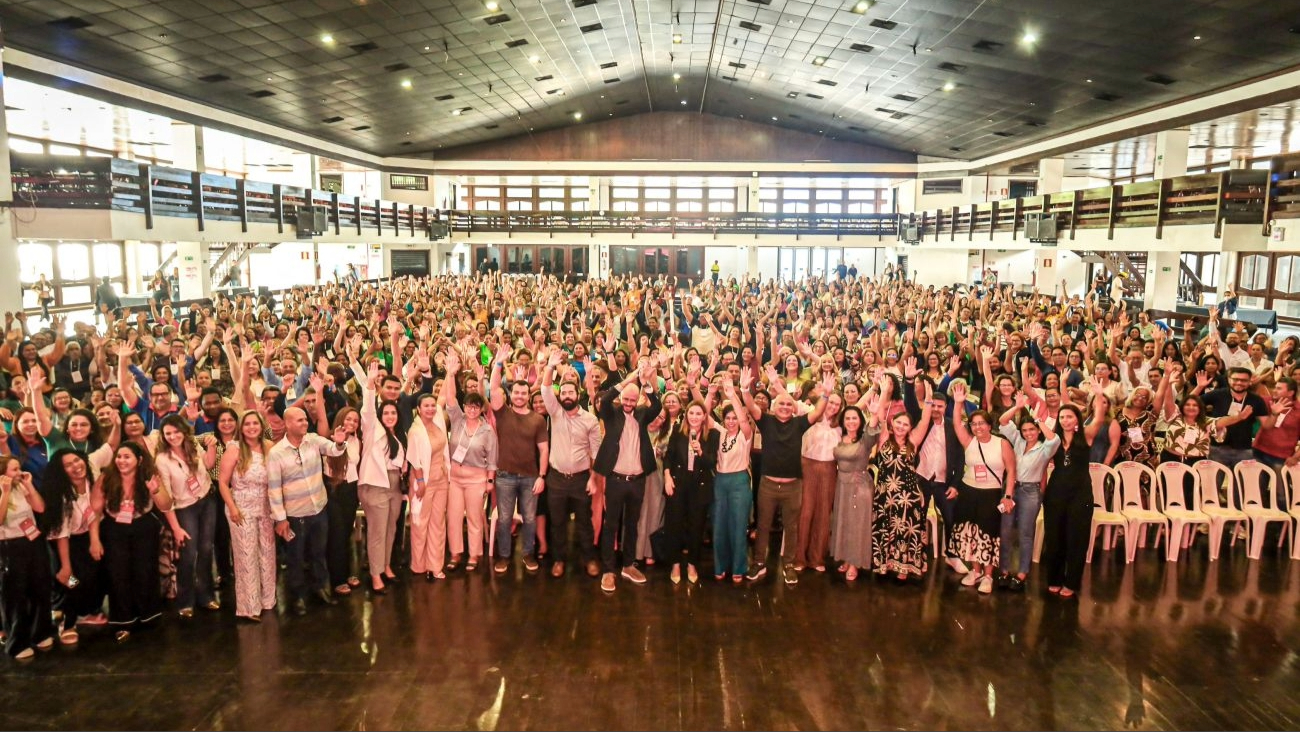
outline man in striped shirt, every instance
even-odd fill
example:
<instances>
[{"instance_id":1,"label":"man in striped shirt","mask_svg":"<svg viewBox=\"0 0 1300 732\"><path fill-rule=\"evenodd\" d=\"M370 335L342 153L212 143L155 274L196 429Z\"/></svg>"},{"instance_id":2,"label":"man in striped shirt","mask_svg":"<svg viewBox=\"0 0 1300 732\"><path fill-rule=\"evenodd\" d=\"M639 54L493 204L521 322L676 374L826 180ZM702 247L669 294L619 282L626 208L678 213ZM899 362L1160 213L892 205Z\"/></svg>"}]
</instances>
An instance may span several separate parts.
<instances>
[{"instance_id":1,"label":"man in striped shirt","mask_svg":"<svg viewBox=\"0 0 1300 732\"><path fill-rule=\"evenodd\" d=\"M306 615L305 597L311 592L327 605L337 604L329 592L326 553L328 518L324 510L328 497L323 481L322 458L341 455L346 449L346 434L341 426L333 432L333 441L322 436L308 433L308 417L301 408L293 407L284 412L285 437L272 448L266 459L269 501L276 532L286 543L286 584L293 612L297 615ZM307 580L306 571L310 571L311 581Z\"/></svg>"}]
</instances>

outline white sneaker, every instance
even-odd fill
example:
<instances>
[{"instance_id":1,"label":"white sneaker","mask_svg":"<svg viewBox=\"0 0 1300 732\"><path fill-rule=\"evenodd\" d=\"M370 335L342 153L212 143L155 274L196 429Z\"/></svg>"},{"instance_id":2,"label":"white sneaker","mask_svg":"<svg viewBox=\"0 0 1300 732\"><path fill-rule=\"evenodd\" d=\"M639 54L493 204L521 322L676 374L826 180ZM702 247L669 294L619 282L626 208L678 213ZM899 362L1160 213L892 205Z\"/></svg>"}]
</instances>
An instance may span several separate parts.
<instances>
[{"instance_id":1,"label":"white sneaker","mask_svg":"<svg viewBox=\"0 0 1300 732\"><path fill-rule=\"evenodd\" d=\"M992 577L986 575L980 580L978 590L982 594L991 594L993 590L994 584Z\"/></svg>"},{"instance_id":2,"label":"white sneaker","mask_svg":"<svg viewBox=\"0 0 1300 732\"><path fill-rule=\"evenodd\" d=\"M970 571L962 578L961 583L962 585L967 587L974 586L979 582L981 575L975 571Z\"/></svg>"},{"instance_id":3,"label":"white sneaker","mask_svg":"<svg viewBox=\"0 0 1300 732\"><path fill-rule=\"evenodd\" d=\"M970 571L966 564L961 559L954 557L947 558L947 565L955 572L959 574L965 574Z\"/></svg>"}]
</instances>

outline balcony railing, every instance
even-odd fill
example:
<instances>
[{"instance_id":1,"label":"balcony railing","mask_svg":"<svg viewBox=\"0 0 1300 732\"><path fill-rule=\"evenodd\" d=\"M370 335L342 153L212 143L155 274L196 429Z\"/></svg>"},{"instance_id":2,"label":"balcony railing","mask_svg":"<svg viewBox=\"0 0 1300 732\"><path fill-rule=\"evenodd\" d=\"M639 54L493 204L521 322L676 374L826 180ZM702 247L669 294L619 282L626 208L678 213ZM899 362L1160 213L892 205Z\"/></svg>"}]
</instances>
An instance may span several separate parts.
<instances>
[{"instance_id":1,"label":"balcony railing","mask_svg":"<svg viewBox=\"0 0 1300 732\"><path fill-rule=\"evenodd\" d=\"M326 210L329 233L337 235L411 235L431 238L438 213L425 207L350 196L280 184L266 183L110 158L13 154L11 163L15 205L64 209L110 209L144 214L146 229L153 229L155 216L194 218L198 230L203 231L208 221L239 222L244 232L251 223L276 224L279 234L296 225L298 207L317 206Z\"/></svg>"},{"instance_id":2,"label":"balcony railing","mask_svg":"<svg viewBox=\"0 0 1300 732\"><path fill-rule=\"evenodd\" d=\"M834 236L872 236L880 240L897 234L897 217L893 214L797 214L729 213L688 214L600 212L512 212L447 211L446 215L452 231L469 235L482 232L502 233L533 232L594 235L603 232L671 234L746 234L750 235L771 234Z\"/></svg>"}]
</instances>

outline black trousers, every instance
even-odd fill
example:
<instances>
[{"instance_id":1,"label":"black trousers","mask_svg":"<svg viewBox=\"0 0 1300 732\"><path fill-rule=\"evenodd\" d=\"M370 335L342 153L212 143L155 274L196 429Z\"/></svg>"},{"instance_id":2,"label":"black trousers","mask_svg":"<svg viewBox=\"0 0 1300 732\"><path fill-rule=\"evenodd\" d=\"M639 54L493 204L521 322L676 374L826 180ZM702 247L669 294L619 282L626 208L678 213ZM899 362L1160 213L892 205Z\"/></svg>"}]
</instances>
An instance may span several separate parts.
<instances>
[{"instance_id":1,"label":"black trousers","mask_svg":"<svg viewBox=\"0 0 1300 732\"><path fill-rule=\"evenodd\" d=\"M571 513L576 515L575 531L579 556L584 563L597 558L594 529L591 518L592 500L585 490L591 472L585 471L567 479L553 469L547 471L546 480L545 501L550 516L548 525L551 541L549 546L554 562L564 563L569 553L569 518Z\"/></svg>"},{"instance_id":2,"label":"black trousers","mask_svg":"<svg viewBox=\"0 0 1300 732\"><path fill-rule=\"evenodd\" d=\"M214 554L218 577L224 582L233 582L234 575L229 524L225 517L224 504L218 490L211 490L207 500L212 500L216 505L216 516L214 540Z\"/></svg>"},{"instance_id":3,"label":"black trousers","mask_svg":"<svg viewBox=\"0 0 1300 732\"><path fill-rule=\"evenodd\" d=\"M126 626L157 619L161 614L163 604L160 584L159 565L160 542L162 526L157 512L150 512L126 524L118 523L106 515L101 525L101 533L109 579L109 622L113 625Z\"/></svg>"},{"instance_id":4,"label":"black trousers","mask_svg":"<svg viewBox=\"0 0 1300 732\"><path fill-rule=\"evenodd\" d=\"M629 481L611 474L606 480L605 498L606 502L600 542L602 570L607 573L618 573L623 566L631 564L638 538L638 526L645 489L645 476ZM622 553L622 562L616 555L616 542Z\"/></svg>"},{"instance_id":5,"label":"black trousers","mask_svg":"<svg viewBox=\"0 0 1300 732\"><path fill-rule=\"evenodd\" d=\"M1053 501L1050 488L1045 494L1043 503L1044 519L1044 541L1041 562L1049 586L1068 588L1075 591L1080 590L1087 553L1093 510L1090 492L1076 492L1080 494Z\"/></svg>"},{"instance_id":6,"label":"black trousers","mask_svg":"<svg viewBox=\"0 0 1300 732\"><path fill-rule=\"evenodd\" d=\"M406 518L409 501L402 500L399 505L390 554L390 564L394 567L400 567L409 566L409 552L404 552L405 538L407 534Z\"/></svg>"},{"instance_id":7,"label":"black trousers","mask_svg":"<svg viewBox=\"0 0 1300 732\"><path fill-rule=\"evenodd\" d=\"M346 583L349 577L354 576L353 568L353 554L354 546L352 538L359 501L356 482L344 482L330 489L326 509L329 525L327 541L327 562L330 587L336 587Z\"/></svg>"},{"instance_id":8,"label":"black trousers","mask_svg":"<svg viewBox=\"0 0 1300 732\"><path fill-rule=\"evenodd\" d=\"M51 613L51 577L48 543L43 539L32 540L22 537L0 541L0 607L3 611L3 625L6 635L4 651L13 656L54 635Z\"/></svg>"},{"instance_id":9,"label":"black trousers","mask_svg":"<svg viewBox=\"0 0 1300 732\"><path fill-rule=\"evenodd\" d=\"M707 515L713 501L713 479L711 475L685 473L675 482L673 495L666 497L664 520L664 543L665 559L670 565L682 562L700 566ZM686 553L683 559L683 548Z\"/></svg>"},{"instance_id":10,"label":"black trousers","mask_svg":"<svg viewBox=\"0 0 1300 732\"><path fill-rule=\"evenodd\" d=\"M55 607L64 613L63 630L75 628L76 619L101 613L107 591L106 570L103 562L97 561L90 556L89 532L69 537L69 559L73 576L79 580L76 588L68 588L54 582L58 597ZM50 552L54 559L53 567L59 567L57 549L51 541Z\"/></svg>"},{"instance_id":11,"label":"black trousers","mask_svg":"<svg viewBox=\"0 0 1300 732\"><path fill-rule=\"evenodd\" d=\"M932 500L943 521L945 532L952 533L954 526L955 516L954 505L955 501L948 499L946 494L949 486L944 481L932 481L918 477L918 482L927 504ZM945 542L945 552L948 558L957 556L950 542Z\"/></svg>"}]
</instances>

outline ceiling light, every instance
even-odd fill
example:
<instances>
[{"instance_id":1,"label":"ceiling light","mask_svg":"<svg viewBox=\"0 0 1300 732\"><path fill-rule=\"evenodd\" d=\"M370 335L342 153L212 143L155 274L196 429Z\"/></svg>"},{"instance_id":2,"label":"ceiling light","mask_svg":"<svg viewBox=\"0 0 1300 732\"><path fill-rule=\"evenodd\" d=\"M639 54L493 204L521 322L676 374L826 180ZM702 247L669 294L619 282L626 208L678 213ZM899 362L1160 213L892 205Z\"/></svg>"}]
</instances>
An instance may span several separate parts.
<instances>
[{"instance_id":1,"label":"ceiling light","mask_svg":"<svg viewBox=\"0 0 1300 732\"><path fill-rule=\"evenodd\" d=\"M530 55L528 59L530 63L535 64L539 63L540 59L539 55L533 54L535 55Z\"/></svg>"},{"instance_id":2,"label":"ceiling light","mask_svg":"<svg viewBox=\"0 0 1300 732\"><path fill-rule=\"evenodd\" d=\"M401 87L405 89L412 89L412 81L409 79L403 79L400 83Z\"/></svg>"},{"instance_id":3,"label":"ceiling light","mask_svg":"<svg viewBox=\"0 0 1300 732\"><path fill-rule=\"evenodd\" d=\"M1085 83L1092 83L1094 79L1088 78L1084 80L1087 82Z\"/></svg>"},{"instance_id":4,"label":"ceiling light","mask_svg":"<svg viewBox=\"0 0 1300 732\"><path fill-rule=\"evenodd\" d=\"M819 57L814 58L812 63L815 65L821 66L825 64L827 60L826 57L819 56Z\"/></svg>"},{"instance_id":5,"label":"ceiling light","mask_svg":"<svg viewBox=\"0 0 1300 732\"><path fill-rule=\"evenodd\" d=\"M583 118L583 113L580 111L573 113L573 117L575 121L579 121Z\"/></svg>"},{"instance_id":6,"label":"ceiling light","mask_svg":"<svg viewBox=\"0 0 1300 732\"><path fill-rule=\"evenodd\" d=\"M431 47L429 46L424 46L423 50L426 51L426 52L431 50Z\"/></svg>"},{"instance_id":7,"label":"ceiling light","mask_svg":"<svg viewBox=\"0 0 1300 732\"><path fill-rule=\"evenodd\" d=\"M270 82L274 80L273 79L272 77L266 77L266 81Z\"/></svg>"},{"instance_id":8,"label":"ceiling light","mask_svg":"<svg viewBox=\"0 0 1300 732\"><path fill-rule=\"evenodd\" d=\"M487 0L485 3L485 8L490 12L495 12L500 9L499 3L495 0Z\"/></svg>"},{"instance_id":9,"label":"ceiling light","mask_svg":"<svg viewBox=\"0 0 1300 732\"><path fill-rule=\"evenodd\" d=\"M941 89L946 92L954 90L956 88L954 83L950 82L946 82Z\"/></svg>"},{"instance_id":10,"label":"ceiling light","mask_svg":"<svg viewBox=\"0 0 1300 732\"><path fill-rule=\"evenodd\" d=\"M852 12L859 14L865 14L869 9L871 5L870 0L860 0L852 7Z\"/></svg>"},{"instance_id":11,"label":"ceiling light","mask_svg":"<svg viewBox=\"0 0 1300 732\"><path fill-rule=\"evenodd\" d=\"M451 114L454 116L460 116L463 112L462 108L458 108L453 110L452 110Z\"/></svg>"},{"instance_id":12,"label":"ceiling light","mask_svg":"<svg viewBox=\"0 0 1300 732\"><path fill-rule=\"evenodd\" d=\"M672 76L673 80L676 82L681 80L681 74L679 73L674 73Z\"/></svg>"},{"instance_id":13,"label":"ceiling light","mask_svg":"<svg viewBox=\"0 0 1300 732\"><path fill-rule=\"evenodd\" d=\"M683 36L679 33L674 33L672 37L672 42L675 44L679 44L683 42Z\"/></svg>"},{"instance_id":14,"label":"ceiling light","mask_svg":"<svg viewBox=\"0 0 1300 732\"><path fill-rule=\"evenodd\" d=\"M686 103L688 103L686 99L682 99L680 102L683 106L688 104Z\"/></svg>"},{"instance_id":15,"label":"ceiling light","mask_svg":"<svg viewBox=\"0 0 1300 732\"><path fill-rule=\"evenodd\" d=\"M773 122L778 121L778 117L777 116L772 116L771 118Z\"/></svg>"},{"instance_id":16,"label":"ceiling light","mask_svg":"<svg viewBox=\"0 0 1300 732\"><path fill-rule=\"evenodd\" d=\"M322 35L320 39L322 43L329 44L333 44L334 40L333 36L327 33Z\"/></svg>"},{"instance_id":17,"label":"ceiling light","mask_svg":"<svg viewBox=\"0 0 1300 732\"><path fill-rule=\"evenodd\" d=\"M1038 38L1037 34L1033 31L1026 31L1021 38L1022 43L1029 45L1031 45L1037 42Z\"/></svg>"},{"instance_id":18,"label":"ceiling light","mask_svg":"<svg viewBox=\"0 0 1300 732\"><path fill-rule=\"evenodd\" d=\"M1198 41L1202 39L1202 36L1198 35L1193 36L1193 40L1197 40Z\"/></svg>"}]
</instances>

